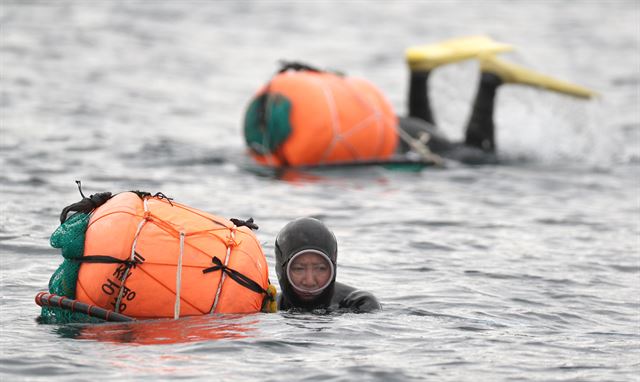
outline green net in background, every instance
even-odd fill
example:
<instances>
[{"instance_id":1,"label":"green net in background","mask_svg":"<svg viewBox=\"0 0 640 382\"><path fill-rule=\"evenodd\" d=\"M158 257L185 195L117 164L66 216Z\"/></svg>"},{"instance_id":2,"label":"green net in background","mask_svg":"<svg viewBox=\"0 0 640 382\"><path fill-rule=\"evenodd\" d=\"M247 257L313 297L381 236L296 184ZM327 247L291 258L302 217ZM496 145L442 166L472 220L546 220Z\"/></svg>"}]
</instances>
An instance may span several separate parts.
<instances>
[{"instance_id":1,"label":"green net in background","mask_svg":"<svg viewBox=\"0 0 640 382\"><path fill-rule=\"evenodd\" d=\"M249 148L262 155L273 153L285 142L291 133L292 129L289 121L292 106L291 102L285 96L278 94L263 94L253 100L247 110L245 117L244 130L245 140Z\"/></svg>"},{"instance_id":2,"label":"green net in background","mask_svg":"<svg viewBox=\"0 0 640 382\"><path fill-rule=\"evenodd\" d=\"M81 263L72 261L72 259L83 258L84 250L85 235L88 224L90 218L90 214L78 213L69 218L57 228L55 232L51 235L50 243L52 247L61 249L64 260L52 276L49 282L49 293L67 297L72 299L76 299L76 287L80 265ZM71 323L104 322L103 320L91 317L82 313L75 312L53 307L42 307L41 316L41 322L48 323Z\"/></svg>"}]
</instances>

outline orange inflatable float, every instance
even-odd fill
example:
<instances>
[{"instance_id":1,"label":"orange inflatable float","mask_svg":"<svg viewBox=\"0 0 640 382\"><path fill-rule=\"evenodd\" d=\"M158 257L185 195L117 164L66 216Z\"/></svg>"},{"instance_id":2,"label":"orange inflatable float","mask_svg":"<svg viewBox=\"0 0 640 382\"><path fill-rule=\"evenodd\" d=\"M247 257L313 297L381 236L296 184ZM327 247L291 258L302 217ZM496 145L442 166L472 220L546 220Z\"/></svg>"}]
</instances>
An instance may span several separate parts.
<instances>
[{"instance_id":1,"label":"orange inflatable float","mask_svg":"<svg viewBox=\"0 0 640 382\"><path fill-rule=\"evenodd\" d=\"M309 166L331 164L376 161L388 159L394 154L398 140L396 128L397 118L391 105L373 84L365 80L317 70L300 64L292 64L284 67L254 98L248 108L245 116L244 131L245 139L251 155L259 163L270 166Z\"/></svg>"},{"instance_id":2,"label":"orange inflatable float","mask_svg":"<svg viewBox=\"0 0 640 382\"><path fill-rule=\"evenodd\" d=\"M248 227L235 225L232 221L174 202L163 197L124 192L114 196L92 213L87 227L83 255L76 285L76 300L121 313L134 318L175 318L213 313L249 313L261 311L270 287L267 264L259 242Z\"/></svg>"}]
</instances>

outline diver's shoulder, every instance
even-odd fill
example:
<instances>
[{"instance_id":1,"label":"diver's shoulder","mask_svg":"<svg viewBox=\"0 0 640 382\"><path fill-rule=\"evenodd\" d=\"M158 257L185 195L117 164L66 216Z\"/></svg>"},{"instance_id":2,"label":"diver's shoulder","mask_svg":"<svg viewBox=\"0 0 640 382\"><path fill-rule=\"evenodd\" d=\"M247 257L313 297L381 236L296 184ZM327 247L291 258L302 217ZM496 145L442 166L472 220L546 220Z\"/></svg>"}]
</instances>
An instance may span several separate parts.
<instances>
[{"instance_id":1,"label":"diver's shoulder","mask_svg":"<svg viewBox=\"0 0 640 382\"><path fill-rule=\"evenodd\" d=\"M338 299L341 300L351 293L357 290L357 288L341 283L336 281L334 285L334 299Z\"/></svg>"}]
</instances>

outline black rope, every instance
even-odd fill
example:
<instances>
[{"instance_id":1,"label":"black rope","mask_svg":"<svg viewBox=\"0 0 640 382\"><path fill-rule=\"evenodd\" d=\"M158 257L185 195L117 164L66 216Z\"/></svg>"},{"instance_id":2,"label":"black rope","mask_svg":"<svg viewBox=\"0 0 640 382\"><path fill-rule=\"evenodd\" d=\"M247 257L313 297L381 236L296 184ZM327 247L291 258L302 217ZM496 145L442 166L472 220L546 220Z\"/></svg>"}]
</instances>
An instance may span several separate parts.
<instances>
[{"instance_id":1,"label":"black rope","mask_svg":"<svg viewBox=\"0 0 640 382\"><path fill-rule=\"evenodd\" d=\"M297 61L293 61L279 60L281 67L277 73L281 73L285 72L289 70L300 71L305 71L322 72L322 70L307 64Z\"/></svg>"},{"instance_id":2,"label":"black rope","mask_svg":"<svg viewBox=\"0 0 640 382\"><path fill-rule=\"evenodd\" d=\"M314 66L304 63L298 61L294 61L280 60L279 62L281 66L277 73L278 74L291 70L296 71L308 71L322 73L322 72L327 73L331 73L343 77L345 76L345 73L341 71L332 69L320 69Z\"/></svg>"},{"instance_id":3,"label":"black rope","mask_svg":"<svg viewBox=\"0 0 640 382\"><path fill-rule=\"evenodd\" d=\"M83 194L81 183L81 181L77 180L75 180L75 184L76 183L80 194L83 198L83 199L87 197Z\"/></svg>"},{"instance_id":4,"label":"black rope","mask_svg":"<svg viewBox=\"0 0 640 382\"><path fill-rule=\"evenodd\" d=\"M232 222L238 227L246 226L252 230L258 230L259 228L254 222L253 218L252 217L246 220L243 220L235 218L231 218L230 221Z\"/></svg>"},{"instance_id":5,"label":"black rope","mask_svg":"<svg viewBox=\"0 0 640 382\"><path fill-rule=\"evenodd\" d=\"M112 192L106 192L94 194L87 197L84 194L82 190L81 181L76 180L79 192L83 199L64 208L60 215L60 222L63 223L67 220L68 214L71 212L82 213L89 213L102 205L112 197Z\"/></svg>"},{"instance_id":6,"label":"black rope","mask_svg":"<svg viewBox=\"0 0 640 382\"><path fill-rule=\"evenodd\" d=\"M78 263L83 263L116 264L124 264L128 267L136 268L138 264L141 264L145 259L136 252L134 255L134 260L129 259L125 260L119 259L111 256L103 255L86 256L79 258L74 258L69 260Z\"/></svg>"},{"instance_id":7,"label":"black rope","mask_svg":"<svg viewBox=\"0 0 640 382\"><path fill-rule=\"evenodd\" d=\"M203 274L204 274L220 270L226 274L232 279L242 286L243 286L254 292L267 295L270 299L274 298L264 289L257 283L248 277L237 271L225 266L222 262L218 257L214 257L212 261L215 265L212 267L207 268L203 270Z\"/></svg>"},{"instance_id":8,"label":"black rope","mask_svg":"<svg viewBox=\"0 0 640 382\"><path fill-rule=\"evenodd\" d=\"M149 192L137 190L133 191L129 191L137 195L140 199L144 199L148 197L154 197L167 200L172 207L173 205L171 201L174 199L167 196L163 193L162 192L158 192L154 194L152 194Z\"/></svg>"},{"instance_id":9,"label":"black rope","mask_svg":"<svg viewBox=\"0 0 640 382\"><path fill-rule=\"evenodd\" d=\"M163 193L161 192L158 192L152 196L160 199L164 199L168 201L171 206L173 206L172 201L174 199L167 196Z\"/></svg>"},{"instance_id":10,"label":"black rope","mask_svg":"<svg viewBox=\"0 0 640 382\"><path fill-rule=\"evenodd\" d=\"M137 190L133 190L129 192L131 192L135 194L141 199L143 199L147 197L151 197L152 195L151 193L144 191Z\"/></svg>"},{"instance_id":11,"label":"black rope","mask_svg":"<svg viewBox=\"0 0 640 382\"><path fill-rule=\"evenodd\" d=\"M124 284L129 275L129 271L133 268L135 269L138 264L142 264L145 259L143 256L136 252L134 252L134 260L129 259L125 260L106 255L101 255L85 256L81 258L75 258L70 260L77 263L102 264L123 264L124 266L119 266L113 276L119 277L120 282L117 297L115 309L119 310L123 291L125 287Z\"/></svg>"}]
</instances>

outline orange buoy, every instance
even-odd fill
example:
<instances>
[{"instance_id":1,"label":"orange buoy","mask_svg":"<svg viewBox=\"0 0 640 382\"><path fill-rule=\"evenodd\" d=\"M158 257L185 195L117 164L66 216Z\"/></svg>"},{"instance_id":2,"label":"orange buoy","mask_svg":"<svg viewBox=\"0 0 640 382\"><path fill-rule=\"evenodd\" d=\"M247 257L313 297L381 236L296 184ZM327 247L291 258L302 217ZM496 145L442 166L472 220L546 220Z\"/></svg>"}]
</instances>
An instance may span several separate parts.
<instances>
[{"instance_id":1,"label":"orange buoy","mask_svg":"<svg viewBox=\"0 0 640 382\"><path fill-rule=\"evenodd\" d=\"M367 80L314 70L284 71L278 74L255 96L246 113L244 131L251 156L259 163L271 166L306 166L373 161L389 159L394 153L398 140L396 128L398 121L391 105L378 88Z\"/></svg>"},{"instance_id":2,"label":"orange buoy","mask_svg":"<svg viewBox=\"0 0 640 382\"><path fill-rule=\"evenodd\" d=\"M121 313L134 318L174 318L212 313L251 313L260 311L269 285L267 263L259 242L250 229L244 226L237 227L232 221L156 196L141 196L132 192L124 192L113 197L93 212L86 231L84 254L78 277L76 292L76 300ZM244 279L250 279L255 285L249 287Z\"/></svg>"}]
</instances>

